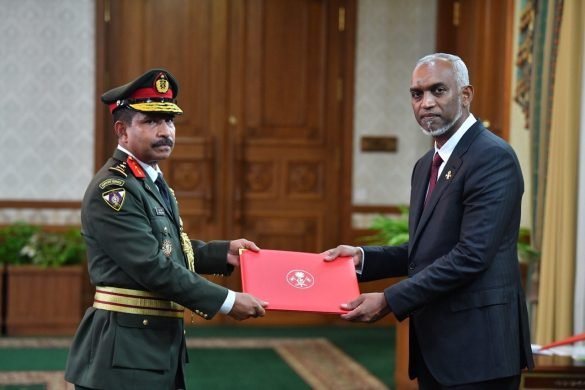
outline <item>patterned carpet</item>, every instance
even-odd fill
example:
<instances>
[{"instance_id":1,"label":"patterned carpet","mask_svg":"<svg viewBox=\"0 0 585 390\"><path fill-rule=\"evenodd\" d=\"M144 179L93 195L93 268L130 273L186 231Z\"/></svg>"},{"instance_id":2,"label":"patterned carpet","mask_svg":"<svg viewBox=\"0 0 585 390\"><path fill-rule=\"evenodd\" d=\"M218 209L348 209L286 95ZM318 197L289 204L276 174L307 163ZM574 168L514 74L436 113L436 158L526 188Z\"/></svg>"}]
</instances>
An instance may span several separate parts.
<instances>
[{"instance_id":1,"label":"patterned carpet","mask_svg":"<svg viewBox=\"0 0 585 390\"><path fill-rule=\"evenodd\" d=\"M225 350L227 354L231 350L273 350L310 389L389 389L388 384L383 382L331 341L323 337L213 337L188 337L187 344L190 351L196 350L199 356L206 354L203 350ZM27 359L26 355L19 355L20 351L28 351L32 364L35 359L62 359L70 343L70 338L0 338L0 390L71 390L73 386L64 382L62 368L57 370L5 371L14 365L10 364L11 356Z\"/></svg>"}]
</instances>

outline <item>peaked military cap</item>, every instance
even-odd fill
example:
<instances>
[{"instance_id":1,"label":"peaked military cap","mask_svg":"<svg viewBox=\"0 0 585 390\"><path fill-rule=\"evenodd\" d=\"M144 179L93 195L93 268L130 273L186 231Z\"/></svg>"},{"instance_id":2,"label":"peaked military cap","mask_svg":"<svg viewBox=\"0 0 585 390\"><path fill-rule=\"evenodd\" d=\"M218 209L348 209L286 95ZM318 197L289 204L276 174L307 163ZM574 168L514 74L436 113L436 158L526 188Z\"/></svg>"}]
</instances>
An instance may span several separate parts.
<instances>
[{"instance_id":1,"label":"peaked military cap","mask_svg":"<svg viewBox=\"0 0 585 390\"><path fill-rule=\"evenodd\" d=\"M128 107L140 112L153 112L173 114L183 114L182 110L176 103L179 87L177 82L171 73L163 69L151 69L136 79L124 85L117 87L106 92L101 96L101 100L108 105L111 113L121 107Z\"/></svg>"}]
</instances>

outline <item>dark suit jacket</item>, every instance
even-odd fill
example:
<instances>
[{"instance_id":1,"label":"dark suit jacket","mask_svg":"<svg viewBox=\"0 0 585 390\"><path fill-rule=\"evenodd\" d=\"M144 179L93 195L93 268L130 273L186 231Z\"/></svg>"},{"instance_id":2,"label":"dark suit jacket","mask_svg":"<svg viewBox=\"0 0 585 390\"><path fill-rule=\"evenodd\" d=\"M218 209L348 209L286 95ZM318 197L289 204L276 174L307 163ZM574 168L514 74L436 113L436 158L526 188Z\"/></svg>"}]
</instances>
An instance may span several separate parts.
<instances>
[{"instance_id":1,"label":"dark suit jacket","mask_svg":"<svg viewBox=\"0 0 585 390\"><path fill-rule=\"evenodd\" d=\"M443 170L427 206L423 205L429 179L433 150L424 155L416 164L412 173L409 224L409 243L399 247L365 247L365 262L361 280L370 280L407 274L408 278L386 289L384 294L393 312L399 320L410 317L410 376L416 376L413 351L417 346L433 376L444 385L455 385L517 375L523 367L533 367L527 311L520 278L516 245L519 231L523 178L515 153L509 145L476 122L459 141Z\"/></svg>"},{"instance_id":2,"label":"dark suit jacket","mask_svg":"<svg viewBox=\"0 0 585 390\"><path fill-rule=\"evenodd\" d=\"M93 285L117 287L155 292L194 311L208 319L216 314L227 296L228 290L188 270L180 242L179 213L175 198L171 195L171 210L165 203L155 185L149 177L137 177L125 163L128 156L117 149L113 156L95 176L89 185L82 203L82 233L87 244L89 276ZM86 311L71 346L67 363L65 377L68 381L86 387L100 389L168 389L184 388L182 367L186 360L183 319L112 312L91 307ZM226 274L233 269L226 262L229 241L217 241L206 244L200 241L193 241L196 272ZM107 201L110 191L115 191L122 204Z\"/></svg>"}]
</instances>

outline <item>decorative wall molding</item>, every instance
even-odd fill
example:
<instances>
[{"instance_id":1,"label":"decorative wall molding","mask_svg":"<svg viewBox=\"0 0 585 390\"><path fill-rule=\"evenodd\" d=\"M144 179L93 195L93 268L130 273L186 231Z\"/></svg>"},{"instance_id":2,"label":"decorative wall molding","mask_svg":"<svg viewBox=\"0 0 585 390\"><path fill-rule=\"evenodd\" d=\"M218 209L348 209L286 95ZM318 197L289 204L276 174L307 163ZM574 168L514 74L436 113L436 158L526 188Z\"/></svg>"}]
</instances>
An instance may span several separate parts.
<instances>
[{"instance_id":1,"label":"decorative wall molding","mask_svg":"<svg viewBox=\"0 0 585 390\"><path fill-rule=\"evenodd\" d=\"M0 26L0 70L3 92L0 96L0 144L3 148L0 154L0 180L3 184L0 188L0 199L55 200L80 200L93 173L94 150L95 64L95 37L94 0L0 0L2 19Z\"/></svg>"}]
</instances>

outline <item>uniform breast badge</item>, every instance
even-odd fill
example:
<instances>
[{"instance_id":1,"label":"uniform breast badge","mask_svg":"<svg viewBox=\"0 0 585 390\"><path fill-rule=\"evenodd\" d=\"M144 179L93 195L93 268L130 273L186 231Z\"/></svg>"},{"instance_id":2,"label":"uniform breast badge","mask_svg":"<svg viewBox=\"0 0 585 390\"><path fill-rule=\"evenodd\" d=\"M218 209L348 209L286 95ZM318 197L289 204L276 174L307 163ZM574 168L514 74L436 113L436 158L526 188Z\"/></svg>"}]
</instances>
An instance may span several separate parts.
<instances>
[{"instance_id":1,"label":"uniform breast badge","mask_svg":"<svg viewBox=\"0 0 585 390\"><path fill-rule=\"evenodd\" d=\"M116 211L120 210L123 204L125 197L126 191L122 188L116 188L102 193L102 198L110 207Z\"/></svg>"},{"instance_id":2,"label":"uniform breast badge","mask_svg":"<svg viewBox=\"0 0 585 390\"><path fill-rule=\"evenodd\" d=\"M172 252L172 244L170 240L168 239L164 239L162 243L162 245L161 250L166 257L170 257Z\"/></svg>"}]
</instances>

